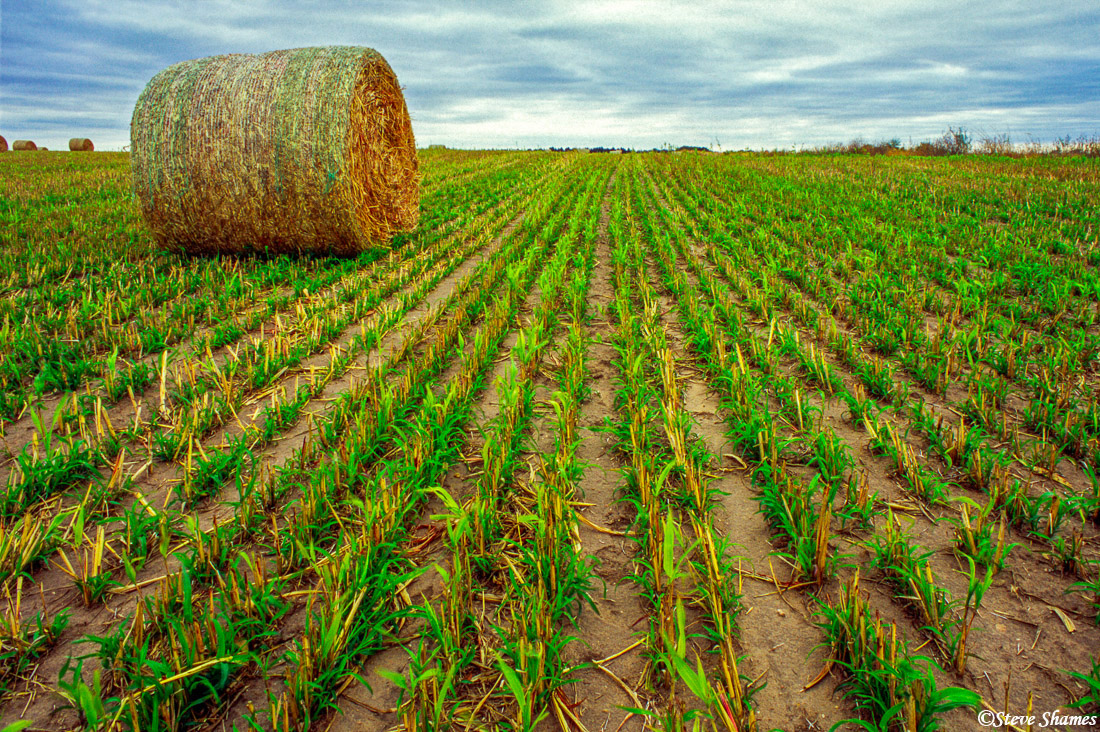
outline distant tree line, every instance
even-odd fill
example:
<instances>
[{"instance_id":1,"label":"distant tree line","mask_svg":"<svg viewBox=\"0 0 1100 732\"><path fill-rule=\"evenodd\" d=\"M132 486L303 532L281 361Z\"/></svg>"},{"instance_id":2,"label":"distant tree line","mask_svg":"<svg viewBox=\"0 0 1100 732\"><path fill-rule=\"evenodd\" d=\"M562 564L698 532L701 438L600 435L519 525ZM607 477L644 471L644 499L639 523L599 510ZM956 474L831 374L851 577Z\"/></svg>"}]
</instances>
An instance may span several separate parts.
<instances>
[{"instance_id":1,"label":"distant tree line","mask_svg":"<svg viewBox=\"0 0 1100 732\"><path fill-rule=\"evenodd\" d=\"M706 147L690 145L683 145L673 148L670 144L665 144L664 146L657 148L637 150L633 148L619 147L604 147L600 146L590 147L556 147L552 146L548 148L549 151L560 152L576 151L594 153L617 153L640 152L704 152L709 153L714 151Z\"/></svg>"},{"instance_id":2,"label":"distant tree line","mask_svg":"<svg viewBox=\"0 0 1100 732\"><path fill-rule=\"evenodd\" d=\"M839 153L873 155L941 156L975 154L1016 156L1047 155L1100 157L1100 136L1079 136L1075 138L1068 135L1057 139L1052 143L1043 143L1033 140L1023 143L1014 143L1007 134L984 136L977 139L964 128L949 127L940 137L905 146L899 138L870 142L860 136L846 143L841 142L803 148L797 153L820 154ZM667 143L658 148L637 150L625 147L549 147L550 151L561 152L574 151L598 153L659 152L715 152L707 147L691 145L675 147ZM789 149L768 151L775 155L793 152Z\"/></svg>"},{"instance_id":3,"label":"distant tree line","mask_svg":"<svg viewBox=\"0 0 1100 732\"><path fill-rule=\"evenodd\" d=\"M871 143L858 136L848 143L835 143L802 150L811 153L843 153L877 155L888 154L904 154L920 156L941 156L971 154L1022 156L1029 155L1056 155L1100 157L1100 137L1081 136L1074 138L1068 135L1046 144L1031 140L1025 144L1013 143L1008 134L984 136L977 140L962 127L950 127L938 138L905 147L899 138Z\"/></svg>"}]
</instances>

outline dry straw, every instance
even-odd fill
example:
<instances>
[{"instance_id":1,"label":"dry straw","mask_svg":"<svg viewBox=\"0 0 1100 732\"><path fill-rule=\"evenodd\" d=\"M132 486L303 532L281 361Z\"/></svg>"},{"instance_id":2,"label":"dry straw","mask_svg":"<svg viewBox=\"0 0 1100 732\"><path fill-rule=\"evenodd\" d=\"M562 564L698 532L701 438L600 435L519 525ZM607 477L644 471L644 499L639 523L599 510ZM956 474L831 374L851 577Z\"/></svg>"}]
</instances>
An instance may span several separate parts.
<instances>
[{"instance_id":1,"label":"dry straw","mask_svg":"<svg viewBox=\"0 0 1100 732\"><path fill-rule=\"evenodd\" d=\"M34 151L38 149L35 143L29 140L15 140L12 144L12 149L15 151Z\"/></svg>"},{"instance_id":2,"label":"dry straw","mask_svg":"<svg viewBox=\"0 0 1100 732\"><path fill-rule=\"evenodd\" d=\"M94 146L91 140L87 138L71 138L68 143L68 147L70 151L85 151L89 152L94 151Z\"/></svg>"},{"instance_id":3,"label":"dry straw","mask_svg":"<svg viewBox=\"0 0 1100 732\"><path fill-rule=\"evenodd\" d=\"M8 143L6 139L0 134L0 152L4 152L8 151Z\"/></svg>"},{"instance_id":4,"label":"dry straw","mask_svg":"<svg viewBox=\"0 0 1100 732\"><path fill-rule=\"evenodd\" d=\"M201 253L258 251L356 253L372 245L388 241L396 231L412 230L418 222L419 180L415 142L405 102L395 75L380 54L369 48L336 46L279 51L258 55L223 55L179 63L155 75L138 99L131 124L131 160L134 188L145 218L158 241L169 248Z\"/></svg>"}]
</instances>

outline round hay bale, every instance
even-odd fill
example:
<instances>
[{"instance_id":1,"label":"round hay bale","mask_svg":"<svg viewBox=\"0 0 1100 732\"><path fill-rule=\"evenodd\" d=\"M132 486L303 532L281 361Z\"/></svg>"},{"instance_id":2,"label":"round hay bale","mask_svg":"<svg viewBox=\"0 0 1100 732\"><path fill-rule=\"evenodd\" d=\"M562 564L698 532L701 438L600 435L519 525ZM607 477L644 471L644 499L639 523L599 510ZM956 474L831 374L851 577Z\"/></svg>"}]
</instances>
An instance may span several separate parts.
<instances>
[{"instance_id":1,"label":"round hay bale","mask_svg":"<svg viewBox=\"0 0 1100 732\"><path fill-rule=\"evenodd\" d=\"M84 151L89 152L94 151L94 146L91 140L87 138L70 138L68 145L70 151Z\"/></svg>"},{"instance_id":2,"label":"round hay bale","mask_svg":"<svg viewBox=\"0 0 1100 732\"><path fill-rule=\"evenodd\" d=\"M12 144L13 151L34 151L38 149L35 143L29 140L15 140Z\"/></svg>"},{"instance_id":3,"label":"round hay bale","mask_svg":"<svg viewBox=\"0 0 1100 732\"><path fill-rule=\"evenodd\" d=\"M4 152L8 151L8 143L6 139L0 134L0 152Z\"/></svg>"},{"instance_id":4,"label":"round hay bale","mask_svg":"<svg viewBox=\"0 0 1100 732\"><path fill-rule=\"evenodd\" d=\"M179 63L157 74L138 98L131 123L131 161L134 189L145 219L159 243L171 249L199 253L260 251L295 252L308 251L351 255L417 226L419 210L418 160L409 116L398 81L383 57L370 48L335 46L277 51L258 55L236 54L211 57Z\"/></svg>"}]
</instances>

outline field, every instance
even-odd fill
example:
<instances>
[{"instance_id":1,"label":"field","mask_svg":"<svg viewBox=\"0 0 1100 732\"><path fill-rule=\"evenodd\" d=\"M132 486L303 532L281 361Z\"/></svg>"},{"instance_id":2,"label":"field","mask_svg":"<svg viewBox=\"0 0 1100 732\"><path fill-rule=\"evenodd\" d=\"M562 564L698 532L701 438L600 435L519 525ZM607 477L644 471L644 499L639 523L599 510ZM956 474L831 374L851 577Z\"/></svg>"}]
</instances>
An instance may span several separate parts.
<instances>
[{"instance_id":1,"label":"field","mask_svg":"<svg viewBox=\"0 0 1100 732\"><path fill-rule=\"evenodd\" d=\"M279 730L827 730L844 719L846 730L981 730L979 711L1076 716L1046 729L1096 730L1100 691L1100 168L1092 160L728 154L601 154L424 151L421 228L355 260L317 257L191 258L156 250L131 199L126 154L11 153L0 156L0 416L3 428L0 529L0 727L30 720L30 729Z\"/></svg>"}]
</instances>

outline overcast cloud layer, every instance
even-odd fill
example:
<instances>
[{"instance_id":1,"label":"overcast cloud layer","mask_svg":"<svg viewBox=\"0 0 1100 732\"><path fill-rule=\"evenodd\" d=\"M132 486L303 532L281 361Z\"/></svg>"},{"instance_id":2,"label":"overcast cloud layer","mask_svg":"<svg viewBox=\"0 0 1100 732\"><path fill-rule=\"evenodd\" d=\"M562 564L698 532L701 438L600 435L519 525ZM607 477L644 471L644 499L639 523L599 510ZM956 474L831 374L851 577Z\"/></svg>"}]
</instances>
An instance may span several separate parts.
<instances>
[{"instance_id":1,"label":"overcast cloud layer","mask_svg":"<svg viewBox=\"0 0 1100 732\"><path fill-rule=\"evenodd\" d=\"M418 143L465 147L624 146L642 148L687 144L735 149L796 147L848 140L900 138L904 143L937 137L949 126L964 127L975 137L1008 133L1014 142L1100 134L1100 3L1070 1L1042 11L1034 0L975 2L644 2L596 0L585 2L358 2L86 0L3 0L0 6L0 134L59 149L73 136L90 136L100 149L120 149L129 142L129 119L138 94L156 72L173 63L206 55L334 44L367 45L382 52L403 84Z\"/></svg>"}]
</instances>

